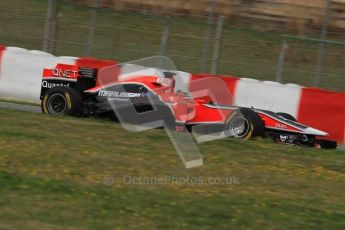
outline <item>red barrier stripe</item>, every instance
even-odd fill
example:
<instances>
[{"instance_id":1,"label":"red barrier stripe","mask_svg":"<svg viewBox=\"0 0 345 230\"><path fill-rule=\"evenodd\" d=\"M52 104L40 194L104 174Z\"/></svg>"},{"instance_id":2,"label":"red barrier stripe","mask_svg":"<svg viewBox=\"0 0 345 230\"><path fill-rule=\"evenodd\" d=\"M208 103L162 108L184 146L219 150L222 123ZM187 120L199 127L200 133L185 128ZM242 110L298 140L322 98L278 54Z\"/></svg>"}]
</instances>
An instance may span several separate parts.
<instances>
[{"instance_id":1,"label":"red barrier stripe","mask_svg":"<svg viewBox=\"0 0 345 230\"><path fill-rule=\"evenodd\" d=\"M299 105L298 120L301 122L327 132L331 135L326 138L337 141L340 143L345 143L345 93L340 93L332 92L324 90L312 88L303 88L302 93L301 100Z\"/></svg>"},{"instance_id":2,"label":"red barrier stripe","mask_svg":"<svg viewBox=\"0 0 345 230\"><path fill-rule=\"evenodd\" d=\"M0 45L0 74L1 74L2 60L3 53L6 48L5 46Z\"/></svg>"},{"instance_id":3,"label":"red barrier stripe","mask_svg":"<svg viewBox=\"0 0 345 230\"><path fill-rule=\"evenodd\" d=\"M224 82L232 97L230 101L230 104L233 104L234 97L235 93L236 85L239 79L239 78L234 77L230 76L211 75L205 74L199 74L197 75L192 75L190 81L194 81L206 78L215 78L220 79ZM190 89L191 91L191 86ZM204 87L207 88L209 87Z\"/></svg>"}]
</instances>

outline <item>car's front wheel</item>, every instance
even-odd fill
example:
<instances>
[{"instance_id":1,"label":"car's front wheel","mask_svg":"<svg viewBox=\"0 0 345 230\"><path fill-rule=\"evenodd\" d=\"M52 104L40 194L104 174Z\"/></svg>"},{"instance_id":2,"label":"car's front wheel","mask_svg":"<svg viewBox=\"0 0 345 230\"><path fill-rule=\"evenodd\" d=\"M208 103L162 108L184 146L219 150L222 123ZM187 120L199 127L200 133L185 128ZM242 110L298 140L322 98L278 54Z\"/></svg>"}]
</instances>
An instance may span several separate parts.
<instances>
[{"instance_id":1,"label":"car's front wheel","mask_svg":"<svg viewBox=\"0 0 345 230\"><path fill-rule=\"evenodd\" d=\"M237 110L230 114L230 115L226 121L225 126L225 135L228 136L243 139L248 139L253 137L264 136L265 130L264 123L256 112L250 109L242 108L238 110Z\"/></svg>"},{"instance_id":2,"label":"car's front wheel","mask_svg":"<svg viewBox=\"0 0 345 230\"><path fill-rule=\"evenodd\" d=\"M79 115L81 110L81 98L78 92L75 90L71 88L66 87L62 87L58 86L60 87L55 87L48 90L44 96L41 105L42 112L48 114L59 116L68 115Z\"/></svg>"}]
</instances>

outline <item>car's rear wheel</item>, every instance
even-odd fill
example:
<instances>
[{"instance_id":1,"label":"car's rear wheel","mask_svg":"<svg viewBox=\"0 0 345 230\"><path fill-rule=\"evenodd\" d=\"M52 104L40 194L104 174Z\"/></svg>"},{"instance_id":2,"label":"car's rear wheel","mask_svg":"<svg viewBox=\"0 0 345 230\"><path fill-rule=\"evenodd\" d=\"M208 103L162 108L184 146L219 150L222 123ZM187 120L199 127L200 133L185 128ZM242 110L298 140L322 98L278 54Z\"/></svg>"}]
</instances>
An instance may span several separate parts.
<instances>
[{"instance_id":1,"label":"car's rear wheel","mask_svg":"<svg viewBox=\"0 0 345 230\"><path fill-rule=\"evenodd\" d=\"M297 119L291 115L287 113L284 113L280 112L276 114L284 118L289 120L294 121L295 121L296 123Z\"/></svg>"},{"instance_id":2,"label":"car's rear wheel","mask_svg":"<svg viewBox=\"0 0 345 230\"><path fill-rule=\"evenodd\" d=\"M264 124L259 115L254 111L250 109L242 108L238 110L237 110L230 114L230 115L226 121L225 126L225 135L228 136L243 139L247 139L255 137L264 136L265 130Z\"/></svg>"},{"instance_id":3,"label":"car's rear wheel","mask_svg":"<svg viewBox=\"0 0 345 230\"><path fill-rule=\"evenodd\" d=\"M48 90L44 96L44 97L41 103L41 108L43 113L59 116L70 115L79 115L81 110L81 104L82 106L81 98L78 92L75 90L71 88L66 87L62 87L58 86L60 87L55 87Z\"/></svg>"}]
</instances>

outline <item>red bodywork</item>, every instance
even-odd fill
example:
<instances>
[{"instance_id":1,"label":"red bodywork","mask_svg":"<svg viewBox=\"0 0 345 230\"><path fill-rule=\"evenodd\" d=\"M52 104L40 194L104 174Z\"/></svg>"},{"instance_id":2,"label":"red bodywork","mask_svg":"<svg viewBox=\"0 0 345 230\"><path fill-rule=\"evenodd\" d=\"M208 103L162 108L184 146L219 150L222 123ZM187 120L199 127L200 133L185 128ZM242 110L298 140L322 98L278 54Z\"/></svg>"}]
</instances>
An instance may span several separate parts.
<instances>
[{"instance_id":1,"label":"red bodywork","mask_svg":"<svg viewBox=\"0 0 345 230\"><path fill-rule=\"evenodd\" d=\"M51 69L44 69L43 72L43 78L57 78L75 80L75 81L80 77L79 72L79 68L87 66L86 67L94 69L98 71L106 67L111 66L115 66L119 71L119 67L115 64L117 64L117 62L109 60L99 60L92 58L80 58L76 61L76 65L64 64L57 64L55 68ZM100 84L99 83L95 86L99 86Z\"/></svg>"},{"instance_id":2,"label":"red bodywork","mask_svg":"<svg viewBox=\"0 0 345 230\"><path fill-rule=\"evenodd\" d=\"M94 93L107 87L113 85L127 83L140 84L145 86L157 95L170 107L174 114L176 122L189 125L217 123L223 124L232 112L240 107L232 106L232 98L229 92L229 87L235 88L232 83L220 77L201 75L196 79L191 79L189 83L189 92L180 92L175 89L176 81L176 75L172 78L165 78L157 74L133 74L125 78L121 78L121 67L112 63L104 63L92 64L87 62L82 64L97 70L96 82L95 87L83 91L86 93ZM303 125L294 124L276 115L269 114L268 111L254 109L261 118L267 129L278 130L289 132L305 133L308 127L303 128ZM71 65L59 64L53 69L44 69L43 74L44 79L50 78L77 81L80 76L78 72L80 65ZM327 134L321 131L314 135L326 136ZM200 93L201 89L211 91L206 93ZM219 90L222 86L225 91ZM158 72L163 70L156 69Z\"/></svg>"}]
</instances>

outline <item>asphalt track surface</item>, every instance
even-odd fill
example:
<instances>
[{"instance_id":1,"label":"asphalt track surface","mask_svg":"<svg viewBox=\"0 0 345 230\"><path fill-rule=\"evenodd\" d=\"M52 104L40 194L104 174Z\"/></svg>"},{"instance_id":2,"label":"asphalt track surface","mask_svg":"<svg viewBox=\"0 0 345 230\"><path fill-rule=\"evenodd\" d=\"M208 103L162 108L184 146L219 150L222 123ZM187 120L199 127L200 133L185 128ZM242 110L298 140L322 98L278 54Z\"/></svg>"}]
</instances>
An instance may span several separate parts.
<instances>
[{"instance_id":1,"label":"asphalt track surface","mask_svg":"<svg viewBox=\"0 0 345 230\"><path fill-rule=\"evenodd\" d=\"M0 102L0 109L8 109L20 111L30 112L37 113L41 113L41 108L38 106L27 105L19 104L4 102Z\"/></svg>"}]
</instances>

